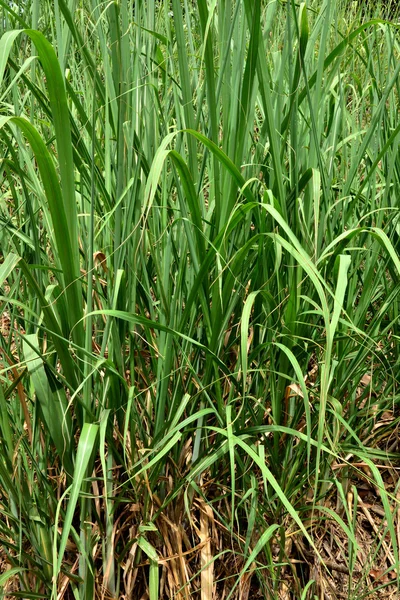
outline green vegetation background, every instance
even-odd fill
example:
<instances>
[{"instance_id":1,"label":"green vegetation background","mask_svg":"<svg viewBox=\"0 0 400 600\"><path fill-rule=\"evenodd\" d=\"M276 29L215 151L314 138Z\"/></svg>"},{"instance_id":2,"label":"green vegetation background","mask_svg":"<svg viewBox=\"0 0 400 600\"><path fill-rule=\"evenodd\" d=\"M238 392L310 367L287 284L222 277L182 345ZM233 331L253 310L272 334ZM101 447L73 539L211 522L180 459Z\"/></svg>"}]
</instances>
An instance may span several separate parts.
<instances>
[{"instance_id":1,"label":"green vegetation background","mask_svg":"<svg viewBox=\"0 0 400 600\"><path fill-rule=\"evenodd\" d=\"M34 0L25 4L0 1L1 190L0 203L1 284L0 393L0 588L2 597L91 599L96 598L280 598L378 598L380 591L395 594L399 581L398 498L400 197L399 30L396 3L365 3L325 0L307 3L243 0L110 1Z\"/></svg>"}]
</instances>

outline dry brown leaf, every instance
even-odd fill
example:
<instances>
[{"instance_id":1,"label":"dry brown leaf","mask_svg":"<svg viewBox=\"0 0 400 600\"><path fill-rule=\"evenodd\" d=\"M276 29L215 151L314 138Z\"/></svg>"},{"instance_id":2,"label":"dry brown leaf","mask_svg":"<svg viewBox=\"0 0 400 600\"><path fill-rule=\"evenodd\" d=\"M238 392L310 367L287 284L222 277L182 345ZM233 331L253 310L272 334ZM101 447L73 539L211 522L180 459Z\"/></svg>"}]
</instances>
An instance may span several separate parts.
<instances>
[{"instance_id":1,"label":"dry brown leaf","mask_svg":"<svg viewBox=\"0 0 400 600\"><path fill-rule=\"evenodd\" d=\"M364 374L359 383L365 387L369 386L371 382L372 378L370 374L366 373L367 374Z\"/></svg>"},{"instance_id":2,"label":"dry brown leaf","mask_svg":"<svg viewBox=\"0 0 400 600\"><path fill-rule=\"evenodd\" d=\"M289 397L291 397L294 395L301 396L299 397L304 398L304 396L300 386L299 385L295 383L292 383L288 386L287 387L295 394L290 394L289 392Z\"/></svg>"},{"instance_id":3,"label":"dry brown leaf","mask_svg":"<svg viewBox=\"0 0 400 600\"><path fill-rule=\"evenodd\" d=\"M201 541L204 545L201 549L200 555L201 577L201 600L213 600L214 572L214 564L211 546L210 525L212 528L213 514L211 509L202 499L198 499L198 504L200 508L200 526L198 530L198 535Z\"/></svg>"},{"instance_id":4,"label":"dry brown leaf","mask_svg":"<svg viewBox=\"0 0 400 600\"><path fill-rule=\"evenodd\" d=\"M108 272L106 260L106 256L103 252L99 251L98 251L93 254L93 259L95 266L99 265L103 268L104 272Z\"/></svg>"},{"instance_id":5,"label":"dry brown leaf","mask_svg":"<svg viewBox=\"0 0 400 600\"><path fill-rule=\"evenodd\" d=\"M376 582L379 582L380 584L384 583L388 583L390 580L387 573L386 574L384 569L371 569L369 573L370 577Z\"/></svg>"}]
</instances>

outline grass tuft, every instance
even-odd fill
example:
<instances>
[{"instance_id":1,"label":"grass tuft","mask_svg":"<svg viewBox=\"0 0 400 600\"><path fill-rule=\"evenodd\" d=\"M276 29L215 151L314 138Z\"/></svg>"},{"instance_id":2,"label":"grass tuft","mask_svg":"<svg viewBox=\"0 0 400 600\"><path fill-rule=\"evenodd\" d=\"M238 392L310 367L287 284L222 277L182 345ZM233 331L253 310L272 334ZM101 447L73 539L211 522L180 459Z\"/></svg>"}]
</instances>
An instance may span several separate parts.
<instances>
[{"instance_id":1,"label":"grass tuft","mask_svg":"<svg viewBox=\"0 0 400 600\"><path fill-rule=\"evenodd\" d=\"M398 532L400 233L399 9L396 2L285 2L238 0L158 0L109 2L57 0L54 6L34 0L26 5L0 0L0 143L2 150L0 209L0 596L31 599L166 598L305 600L397 598L400 581Z\"/></svg>"}]
</instances>

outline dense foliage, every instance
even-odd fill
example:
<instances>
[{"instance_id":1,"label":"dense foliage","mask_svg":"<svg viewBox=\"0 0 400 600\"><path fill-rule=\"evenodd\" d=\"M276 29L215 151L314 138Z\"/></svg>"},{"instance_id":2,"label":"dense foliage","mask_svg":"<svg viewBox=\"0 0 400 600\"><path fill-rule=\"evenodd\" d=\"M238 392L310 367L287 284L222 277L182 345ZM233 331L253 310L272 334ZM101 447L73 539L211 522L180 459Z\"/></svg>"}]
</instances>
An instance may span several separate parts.
<instances>
[{"instance_id":1,"label":"dense foliage","mask_svg":"<svg viewBox=\"0 0 400 600\"><path fill-rule=\"evenodd\" d=\"M394 2L379 4L325 0L307 3L243 0L122 0L100 3L96 0L33 0L27 4L0 2L4 32L0 40L1 150L0 243L1 328L0 347L0 589L4 597L75 599L110 598L270 598L294 599L379 597L379 592L398 594L399 402L400 184L399 117L400 65L398 12Z\"/></svg>"}]
</instances>

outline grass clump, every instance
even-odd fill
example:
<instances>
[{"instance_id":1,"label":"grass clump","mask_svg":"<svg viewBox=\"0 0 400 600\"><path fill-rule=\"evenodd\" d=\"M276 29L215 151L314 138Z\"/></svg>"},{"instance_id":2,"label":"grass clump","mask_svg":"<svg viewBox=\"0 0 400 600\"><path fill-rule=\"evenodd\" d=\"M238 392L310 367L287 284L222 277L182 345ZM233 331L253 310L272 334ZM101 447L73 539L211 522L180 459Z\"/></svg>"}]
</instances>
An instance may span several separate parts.
<instances>
[{"instance_id":1,"label":"grass clump","mask_svg":"<svg viewBox=\"0 0 400 600\"><path fill-rule=\"evenodd\" d=\"M113 2L106 4L59 0L52 6L34 0L28 6L1 4L4 32L0 40L1 229L0 542L0 588L4 597L43 598L221 598L315 599L396 596L398 587L399 260L399 43L394 4L379 4L368 14L353 2L253 2L249 0Z\"/></svg>"}]
</instances>

